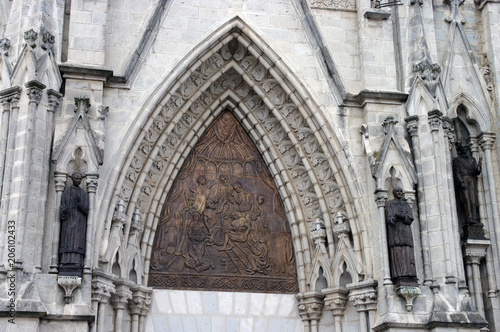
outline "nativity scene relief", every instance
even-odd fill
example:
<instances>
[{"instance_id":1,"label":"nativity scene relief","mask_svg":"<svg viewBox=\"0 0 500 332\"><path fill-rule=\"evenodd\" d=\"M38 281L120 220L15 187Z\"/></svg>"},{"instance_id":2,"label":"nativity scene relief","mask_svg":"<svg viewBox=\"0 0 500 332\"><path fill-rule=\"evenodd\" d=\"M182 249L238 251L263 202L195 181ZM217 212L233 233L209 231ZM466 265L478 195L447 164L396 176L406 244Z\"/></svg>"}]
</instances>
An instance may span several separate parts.
<instances>
[{"instance_id":1,"label":"nativity scene relief","mask_svg":"<svg viewBox=\"0 0 500 332\"><path fill-rule=\"evenodd\" d=\"M226 290L297 293L296 269L291 236L283 204L272 178L258 150L234 116L228 111L224 111L212 124L190 152L168 194L161 214L153 247L149 286L161 288Z\"/></svg>"}]
</instances>

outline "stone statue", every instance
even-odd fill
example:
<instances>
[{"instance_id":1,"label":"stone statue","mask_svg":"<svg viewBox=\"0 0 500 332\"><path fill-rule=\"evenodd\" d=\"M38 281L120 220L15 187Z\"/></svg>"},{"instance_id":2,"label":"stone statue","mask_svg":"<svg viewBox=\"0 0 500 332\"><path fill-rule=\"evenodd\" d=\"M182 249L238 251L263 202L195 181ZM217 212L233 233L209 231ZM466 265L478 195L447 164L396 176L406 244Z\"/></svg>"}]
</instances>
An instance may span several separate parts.
<instances>
[{"instance_id":1,"label":"stone statue","mask_svg":"<svg viewBox=\"0 0 500 332\"><path fill-rule=\"evenodd\" d=\"M82 173L74 172L71 177L73 185L64 191L61 198L60 211L61 226L59 256L59 275L66 276L81 276L83 271L86 243L86 238L87 218L89 207L89 203L88 194L80 186L82 179Z\"/></svg>"},{"instance_id":2,"label":"stone statue","mask_svg":"<svg viewBox=\"0 0 500 332\"><path fill-rule=\"evenodd\" d=\"M418 285L416 273L415 261L411 225L414 219L411 208L404 198L404 194L403 189L399 187L395 187L393 191L394 199L386 203L386 217L387 231L391 277L395 283L407 286Z\"/></svg>"},{"instance_id":3,"label":"stone statue","mask_svg":"<svg viewBox=\"0 0 500 332\"><path fill-rule=\"evenodd\" d=\"M455 179L455 184L458 202L461 207L464 220L466 226L475 226L482 227L479 215L479 204L477 190L477 177L481 172L482 165L481 158L478 163L474 157L473 157L468 143L464 142L459 142L456 146L458 156L453 159L453 171Z\"/></svg>"}]
</instances>

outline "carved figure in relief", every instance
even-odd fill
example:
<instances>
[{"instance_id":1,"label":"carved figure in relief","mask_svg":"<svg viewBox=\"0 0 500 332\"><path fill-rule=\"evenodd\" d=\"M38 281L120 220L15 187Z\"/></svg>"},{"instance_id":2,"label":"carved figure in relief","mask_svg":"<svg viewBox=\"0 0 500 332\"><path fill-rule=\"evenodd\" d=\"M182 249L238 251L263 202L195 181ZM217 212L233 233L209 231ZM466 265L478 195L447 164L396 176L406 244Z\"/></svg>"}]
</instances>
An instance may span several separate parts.
<instances>
[{"instance_id":1,"label":"carved figure in relief","mask_svg":"<svg viewBox=\"0 0 500 332\"><path fill-rule=\"evenodd\" d=\"M233 204L234 215L238 217L245 217L248 211L250 211L252 207L252 197L250 193L243 189L241 183L237 182L233 186L234 192L228 197L228 201Z\"/></svg>"},{"instance_id":2,"label":"carved figure in relief","mask_svg":"<svg viewBox=\"0 0 500 332\"><path fill-rule=\"evenodd\" d=\"M61 231L60 235L59 262L59 274L65 276L81 276L84 264L86 241L87 218L89 206L88 194L80 186L82 179L82 173L74 172L71 177L73 184L63 192L61 199L60 209Z\"/></svg>"},{"instance_id":3,"label":"carved figure in relief","mask_svg":"<svg viewBox=\"0 0 500 332\"><path fill-rule=\"evenodd\" d=\"M178 232L176 244L175 249L175 255L180 256L186 257L188 238L188 233L189 225L192 219L192 213L197 211L197 204L196 196L189 196L181 206L179 210L175 215L175 221L177 228Z\"/></svg>"},{"instance_id":4,"label":"carved figure in relief","mask_svg":"<svg viewBox=\"0 0 500 332\"><path fill-rule=\"evenodd\" d=\"M190 222L187 234L189 241L187 248L188 254L184 265L199 272L216 267L206 249L206 241L208 237L208 226L204 217L199 212L194 212L192 215L192 221Z\"/></svg>"},{"instance_id":5,"label":"carved figure in relief","mask_svg":"<svg viewBox=\"0 0 500 332\"><path fill-rule=\"evenodd\" d=\"M476 159L472 156L469 144L465 142L459 142L456 146L458 156L453 159L453 170L455 181L456 190L458 193L459 202L463 210L466 225L483 226L480 221L479 212L479 204L477 186L477 178L482 170L482 161L476 162Z\"/></svg>"},{"instance_id":6,"label":"carved figure in relief","mask_svg":"<svg viewBox=\"0 0 500 332\"><path fill-rule=\"evenodd\" d=\"M399 187L395 187L393 191L394 199L386 203L386 220L391 276L394 282L407 285L413 285L418 284L417 280L415 262L413 237L411 229L411 225L414 219L411 208L404 198L404 194L403 189Z\"/></svg>"}]
</instances>

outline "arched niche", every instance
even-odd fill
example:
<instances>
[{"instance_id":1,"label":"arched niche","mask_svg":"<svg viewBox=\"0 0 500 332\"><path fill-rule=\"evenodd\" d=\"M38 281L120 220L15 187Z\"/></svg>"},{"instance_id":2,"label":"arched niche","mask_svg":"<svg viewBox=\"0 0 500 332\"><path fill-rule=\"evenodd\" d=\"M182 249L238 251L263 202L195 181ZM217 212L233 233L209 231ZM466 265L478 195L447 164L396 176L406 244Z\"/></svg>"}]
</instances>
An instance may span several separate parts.
<instances>
[{"instance_id":1,"label":"arched niche","mask_svg":"<svg viewBox=\"0 0 500 332\"><path fill-rule=\"evenodd\" d=\"M283 203L291 231L296 260L299 289L305 291L310 287L306 281L306 270L310 269L312 244L310 239L308 223L319 217L325 221L328 243L334 244L331 217L339 212L349 216L352 221L353 238L356 254L366 253L368 232L363 231L364 206L353 197L363 197L360 193L352 195L350 190L359 190L357 172L349 161L352 157L339 139L340 133L326 122L319 108L298 80L279 57L270 51L266 44L237 17L221 28L216 37L212 36L198 49L190 53L165 81L161 91L157 91L158 99L145 107L148 112L141 115L125 143L131 146L118 172L111 175L110 183L115 183L113 188L108 188L104 201L112 207L119 197L126 202L129 219L137 207L145 217L141 243L141 253L145 271L149 271L153 243L167 195L188 155L203 134L222 111L231 108L235 117L254 142L270 173ZM104 238L104 242L97 244L102 255L106 250L113 210L103 207L101 214L106 221L98 231L97 238ZM197 167L209 168L224 167L208 163ZM129 237L130 224L125 224L124 237ZM141 282L145 283L148 278L147 273ZM239 170L248 171L246 165Z\"/></svg>"}]
</instances>

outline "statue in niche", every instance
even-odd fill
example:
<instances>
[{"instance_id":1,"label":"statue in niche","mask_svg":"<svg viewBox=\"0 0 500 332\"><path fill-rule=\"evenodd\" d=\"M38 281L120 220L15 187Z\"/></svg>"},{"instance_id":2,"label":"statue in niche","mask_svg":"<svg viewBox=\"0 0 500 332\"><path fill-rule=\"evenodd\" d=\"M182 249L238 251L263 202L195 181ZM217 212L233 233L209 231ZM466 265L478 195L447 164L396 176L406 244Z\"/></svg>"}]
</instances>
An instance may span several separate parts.
<instances>
[{"instance_id":1,"label":"statue in niche","mask_svg":"<svg viewBox=\"0 0 500 332\"><path fill-rule=\"evenodd\" d=\"M482 229L483 225L480 221L477 179L482 170L482 161L476 162L476 159L472 156L469 144L466 142L458 142L456 146L458 156L453 159L453 170L455 181L455 185L459 210L459 214L462 214L463 220L467 237L484 237Z\"/></svg>"},{"instance_id":2,"label":"statue in niche","mask_svg":"<svg viewBox=\"0 0 500 332\"><path fill-rule=\"evenodd\" d=\"M153 246L149 284L155 287L182 289L265 291L281 293L294 293L298 291L295 260L290 232L284 206L276 186L257 149L246 132L230 111L224 111L208 128L185 160L167 196L161 213Z\"/></svg>"},{"instance_id":3,"label":"statue in niche","mask_svg":"<svg viewBox=\"0 0 500 332\"><path fill-rule=\"evenodd\" d=\"M89 208L89 203L88 194L80 186L82 179L82 173L76 172L71 175L72 182L72 186L66 189L63 193L61 199L60 210L61 230L60 237L59 260L59 275L66 276L77 276L81 277L84 264L85 251L86 247L86 237L87 219Z\"/></svg>"},{"instance_id":4,"label":"statue in niche","mask_svg":"<svg viewBox=\"0 0 500 332\"><path fill-rule=\"evenodd\" d=\"M413 238L411 229L411 225L414 219L411 208L404 198L404 194L403 189L399 187L395 187L393 191L394 199L388 202L385 209L386 215L387 234L389 251L389 256L391 275L393 282L400 285L409 286L418 285L415 262Z\"/></svg>"}]
</instances>

